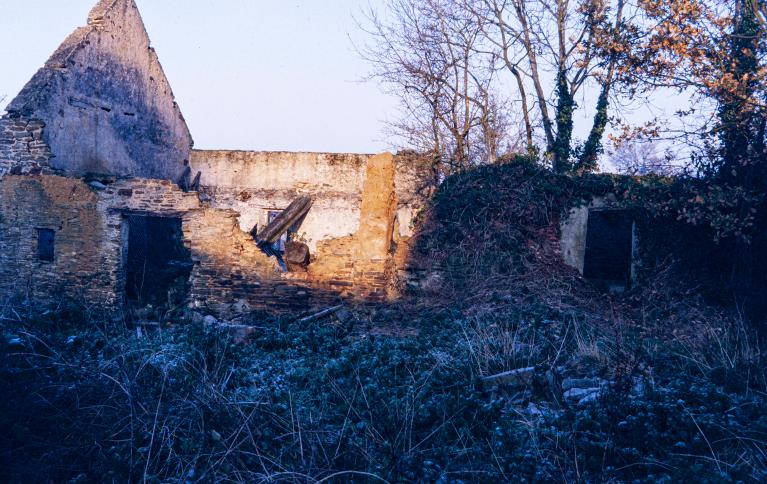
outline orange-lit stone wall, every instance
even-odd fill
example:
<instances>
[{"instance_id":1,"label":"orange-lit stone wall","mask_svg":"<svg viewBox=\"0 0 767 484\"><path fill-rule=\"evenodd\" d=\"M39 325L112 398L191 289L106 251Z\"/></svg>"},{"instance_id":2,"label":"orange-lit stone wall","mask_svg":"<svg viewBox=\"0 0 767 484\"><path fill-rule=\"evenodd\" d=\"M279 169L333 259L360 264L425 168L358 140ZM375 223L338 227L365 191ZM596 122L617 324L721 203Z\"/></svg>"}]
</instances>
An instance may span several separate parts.
<instances>
[{"instance_id":1,"label":"orange-lit stone wall","mask_svg":"<svg viewBox=\"0 0 767 484\"><path fill-rule=\"evenodd\" d=\"M199 192L185 193L174 184L164 180L132 179L118 180L105 185L89 184L82 180L51 175L10 175L0 178L0 242L3 248L0 258L0 301L23 300L46 304L72 299L88 306L118 309L123 301L127 251L127 215L145 215L181 218L185 245L190 251L194 265L190 279L189 306L227 317L255 310L297 310L332 304L342 298L381 301L391 294L391 284L397 269L394 256L398 242L407 241L409 227L403 227L402 212L410 218L426 198L414 196L415 185L397 185L398 180L422 180L417 176L403 177L404 166L391 153L367 157L363 162L358 203L348 207L358 225L351 234L317 240L308 272L282 273L275 259L263 254L250 235L241 228L241 211L220 206ZM53 262L40 261L37 252L37 229L49 229L55 232L55 256Z\"/></svg>"}]
</instances>

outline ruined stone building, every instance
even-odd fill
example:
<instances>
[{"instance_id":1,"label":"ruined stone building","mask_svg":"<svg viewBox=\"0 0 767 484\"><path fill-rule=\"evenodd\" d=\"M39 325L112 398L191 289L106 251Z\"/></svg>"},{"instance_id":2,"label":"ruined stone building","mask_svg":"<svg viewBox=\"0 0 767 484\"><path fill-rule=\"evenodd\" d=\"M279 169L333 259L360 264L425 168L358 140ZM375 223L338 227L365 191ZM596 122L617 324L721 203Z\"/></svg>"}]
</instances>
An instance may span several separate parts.
<instances>
[{"instance_id":1,"label":"ruined stone building","mask_svg":"<svg viewBox=\"0 0 767 484\"><path fill-rule=\"evenodd\" d=\"M390 295L399 255L411 234L413 220L434 186L429 167L415 156L193 150L193 140L133 0L101 0L90 14L86 25L72 33L8 106L0 124L0 298L46 304L74 300L96 307L121 307L124 303L193 305L225 316L253 310L320 305L345 297L380 301ZM278 240L259 245L256 238L294 201L302 197L311 204ZM284 261L281 256L287 247L298 251L303 261Z\"/></svg>"}]
</instances>

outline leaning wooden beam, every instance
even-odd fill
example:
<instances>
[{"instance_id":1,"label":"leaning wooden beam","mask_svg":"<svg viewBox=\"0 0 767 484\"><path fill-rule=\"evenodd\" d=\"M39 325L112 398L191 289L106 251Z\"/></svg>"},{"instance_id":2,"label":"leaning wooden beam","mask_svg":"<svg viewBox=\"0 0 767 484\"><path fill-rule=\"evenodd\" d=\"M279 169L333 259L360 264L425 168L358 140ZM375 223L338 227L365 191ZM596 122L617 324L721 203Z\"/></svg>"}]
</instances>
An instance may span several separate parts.
<instances>
[{"instance_id":1,"label":"leaning wooden beam","mask_svg":"<svg viewBox=\"0 0 767 484\"><path fill-rule=\"evenodd\" d=\"M268 225L258 234L256 239L259 245L273 244L294 224L307 214L313 203L312 199L307 196L297 198Z\"/></svg>"}]
</instances>

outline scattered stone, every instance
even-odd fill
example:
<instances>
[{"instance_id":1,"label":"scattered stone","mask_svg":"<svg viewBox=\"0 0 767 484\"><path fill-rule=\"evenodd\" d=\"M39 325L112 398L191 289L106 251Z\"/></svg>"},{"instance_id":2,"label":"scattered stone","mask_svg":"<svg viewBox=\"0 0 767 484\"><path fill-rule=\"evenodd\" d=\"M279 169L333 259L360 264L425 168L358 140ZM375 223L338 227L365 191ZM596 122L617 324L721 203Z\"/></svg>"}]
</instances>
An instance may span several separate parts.
<instances>
[{"instance_id":1,"label":"scattered stone","mask_svg":"<svg viewBox=\"0 0 767 484\"><path fill-rule=\"evenodd\" d=\"M222 324L220 327L230 335L235 344L244 344L249 343L256 332L257 328L252 326L233 324Z\"/></svg>"},{"instance_id":2,"label":"scattered stone","mask_svg":"<svg viewBox=\"0 0 767 484\"><path fill-rule=\"evenodd\" d=\"M545 375L547 385L551 391L555 391L557 382L557 378L555 374L552 370L548 370Z\"/></svg>"},{"instance_id":3,"label":"scattered stone","mask_svg":"<svg viewBox=\"0 0 767 484\"><path fill-rule=\"evenodd\" d=\"M249 312L249 305L244 300L240 300L238 301L232 305L232 310L233 314L239 315L243 315Z\"/></svg>"},{"instance_id":4,"label":"scattered stone","mask_svg":"<svg viewBox=\"0 0 767 484\"><path fill-rule=\"evenodd\" d=\"M563 395L564 400L569 404L578 404L587 397L593 394L598 395L601 391L599 387L595 387L591 388L575 388L565 391Z\"/></svg>"},{"instance_id":5,"label":"scattered stone","mask_svg":"<svg viewBox=\"0 0 767 484\"><path fill-rule=\"evenodd\" d=\"M633 384L630 394L636 397L643 397L647 395L654 387L652 382L642 377L632 377Z\"/></svg>"},{"instance_id":6,"label":"scattered stone","mask_svg":"<svg viewBox=\"0 0 767 484\"><path fill-rule=\"evenodd\" d=\"M596 404L600 395L599 390L586 396L578 401L577 406L581 408L587 407L591 405Z\"/></svg>"},{"instance_id":7,"label":"scattered stone","mask_svg":"<svg viewBox=\"0 0 767 484\"><path fill-rule=\"evenodd\" d=\"M541 410L535 403L531 402L530 402L527 407L525 411L530 417L539 418L543 416L543 412Z\"/></svg>"},{"instance_id":8,"label":"scattered stone","mask_svg":"<svg viewBox=\"0 0 767 484\"><path fill-rule=\"evenodd\" d=\"M482 381L486 384L491 386L496 385L523 386L529 386L532 384L535 374L535 367L529 367L527 368L522 368L482 378Z\"/></svg>"},{"instance_id":9,"label":"scattered stone","mask_svg":"<svg viewBox=\"0 0 767 484\"><path fill-rule=\"evenodd\" d=\"M346 309L340 309L335 315L336 319L342 324L346 324L354 320L356 318L355 317L351 312Z\"/></svg>"},{"instance_id":10,"label":"scattered stone","mask_svg":"<svg viewBox=\"0 0 767 484\"><path fill-rule=\"evenodd\" d=\"M293 241L289 241L285 245L284 259L288 266L289 270L293 272L300 271L305 271L310 261L310 251L308 246L303 243Z\"/></svg>"},{"instance_id":11,"label":"scattered stone","mask_svg":"<svg viewBox=\"0 0 767 484\"><path fill-rule=\"evenodd\" d=\"M214 316L210 315L203 317L203 323L206 325L215 325L219 324L219 322Z\"/></svg>"},{"instance_id":12,"label":"scattered stone","mask_svg":"<svg viewBox=\"0 0 767 484\"><path fill-rule=\"evenodd\" d=\"M597 387L602 388L607 386L608 382L605 380L597 378L566 378L562 384L562 388L565 392L573 389L577 389L592 388Z\"/></svg>"}]
</instances>

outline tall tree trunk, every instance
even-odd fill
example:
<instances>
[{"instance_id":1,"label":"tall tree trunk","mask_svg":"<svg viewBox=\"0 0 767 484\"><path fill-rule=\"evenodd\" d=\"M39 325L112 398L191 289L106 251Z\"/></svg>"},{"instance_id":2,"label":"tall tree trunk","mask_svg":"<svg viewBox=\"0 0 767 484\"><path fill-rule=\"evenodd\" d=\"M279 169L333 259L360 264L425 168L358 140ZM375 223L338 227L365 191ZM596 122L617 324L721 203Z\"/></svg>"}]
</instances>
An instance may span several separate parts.
<instances>
[{"instance_id":1,"label":"tall tree trunk","mask_svg":"<svg viewBox=\"0 0 767 484\"><path fill-rule=\"evenodd\" d=\"M535 89L541 113L543 125L549 151L552 151L555 143L553 127L549 113L545 95L539 73L537 55L532 43L530 28L527 15L526 0L517 0L514 4L518 19L520 23L523 35L523 42L531 69L531 75Z\"/></svg>"},{"instance_id":2,"label":"tall tree trunk","mask_svg":"<svg viewBox=\"0 0 767 484\"><path fill-rule=\"evenodd\" d=\"M557 114L557 134L555 142L551 152L553 156L553 168L556 173L565 173L570 171L571 165L569 160L570 156L573 127L573 116L576 105L571 93L565 70L560 68L557 78L557 93L558 97Z\"/></svg>"},{"instance_id":3,"label":"tall tree trunk","mask_svg":"<svg viewBox=\"0 0 767 484\"><path fill-rule=\"evenodd\" d=\"M577 170L580 172L587 172L594 171L598 165L598 158L602 151L602 139L608 120L609 95L610 83L606 82L602 88L597 104L595 118L591 130L578 163Z\"/></svg>"},{"instance_id":4,"label":"tall tree trunk","mask_svg":"<svg viewBox=\"0 0 767 484\"><path fill-rule=\"evenodd\" d=\"M520 92L522 108L526 134L527 152L530 153L534 151L533 130L531 121L526 91L523 80L521 75L516 67L512 67L510 70L517 82L518 88Z\"/></svg>"},{"instance_id":5,"label":"tall tree trunk","mask_svg":"<svg viewBox=\"0 0 767 484\"><path fill-rule=\"evenodd\" d=\"M595 170L598 165L598 157L603 152L602 140L608 121L609 96L616 67L616 56L612 53L610 57L608 70L596 107L596 112L592 126L577 166L578 172L586 172ZM613 36L617 36L620 28L625 2L625 0L619 0L617 7L615 23L613 29Z\"/></svg>"}]
</instances>

